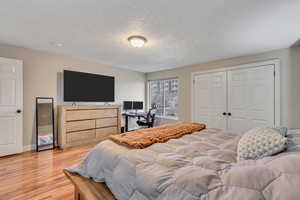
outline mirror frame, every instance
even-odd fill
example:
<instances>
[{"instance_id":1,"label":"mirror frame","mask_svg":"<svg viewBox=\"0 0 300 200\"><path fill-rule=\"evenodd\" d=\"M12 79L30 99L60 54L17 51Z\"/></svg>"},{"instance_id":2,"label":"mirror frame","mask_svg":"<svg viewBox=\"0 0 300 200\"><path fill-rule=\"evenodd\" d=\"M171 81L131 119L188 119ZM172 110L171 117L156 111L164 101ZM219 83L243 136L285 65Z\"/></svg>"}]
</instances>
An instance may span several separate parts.
<instances>
[{"instance_id":1,"label":"mirror frame","mask_svg":"<svg viewBox=\"0 0 300 200\"><path fill-rule=\"evenodd\" d=\"M54 120L55 122L54 115L54 98L52 97L36 97L36 121L35 119L36 123L36 152L39 152L40 151L54 149L56 147L55 140L55 133ZM52 107L51 111L52 113L52 127L53 127L52 131L52 135L53 143L52 147L48 148L44 148L40 149L39 147L38 140L38 100L41 99L48 99L52 101L51 103Z\"/></svg>"}]
</instances>

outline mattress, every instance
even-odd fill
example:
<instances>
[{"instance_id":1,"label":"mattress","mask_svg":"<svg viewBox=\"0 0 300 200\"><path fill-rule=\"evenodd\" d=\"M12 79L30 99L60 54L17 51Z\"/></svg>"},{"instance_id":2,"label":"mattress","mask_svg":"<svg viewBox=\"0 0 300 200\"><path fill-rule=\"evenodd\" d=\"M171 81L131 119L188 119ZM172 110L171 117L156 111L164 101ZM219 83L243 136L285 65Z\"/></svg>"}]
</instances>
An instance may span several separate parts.
<instances>
[{"instance_id":1,"label":"mattress","mask_svg":"<svg viewBox=\"0 0 300 200\"><path fill-rule=\"evenodd\" d=\"M252 160L237 162L237 145L241 136L236 134L216 129L206 129L199 132L195 132L177 139L172 139L164 143L156 143L145 149L130 149L115 143L109 140L104 141L99 144L88 154L82 162L66 170L92 179L98 182L105 182L116 198L120 200L197 200L220 199L224 200L241 199L245 200L270 199L297 199L300 194L300 172L299 137L295 136L290 137L288 151L279 155L256 160Z\"/></svg>"}]
</instances>

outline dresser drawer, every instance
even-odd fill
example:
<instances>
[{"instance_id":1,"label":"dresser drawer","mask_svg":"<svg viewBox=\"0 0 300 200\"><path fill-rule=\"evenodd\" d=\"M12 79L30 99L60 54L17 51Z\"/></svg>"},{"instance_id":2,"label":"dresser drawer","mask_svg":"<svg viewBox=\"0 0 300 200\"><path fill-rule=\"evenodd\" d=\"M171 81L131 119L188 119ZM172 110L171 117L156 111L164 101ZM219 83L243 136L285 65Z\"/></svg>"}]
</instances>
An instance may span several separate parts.
<instances>
[{"instance_id":1,"label":"dresser drawer","mask_svg":"<svg viewBox=\"0 0 300 200\"><path fill-rule=\"evenodd\" d=\"M119 119L115 118L105 118L101 119L97 119L96 122L96 128L106 127L113 126L117 126L117 120Z\"/></svg>"},{"instance_id":2,"label":"dresser drawer","mask_svg":"<svg viewBox=\"0 0 300 200\"><path fill-rule=\"evenodd\" d=\"M89 119L103 118L112 117L117 117L118 111L117 109L100 109L98 110L70 110L66 112L66 121L84 120Z\"/></svg>"},{"instance_id":3,"label":"dresser drawer","mask_svg":"<svg viewBox=\"0 0 300 200\"><path fill-rule=\"evenodd\" d=\"M113 135L118 133L117 128L118 127L107 127L109 128L104 128L96 129L96 138L99 139L99 138L104 140L105 139L110 135Z\"/></svg>"},{"instance_id":4,"label":"dresser drawer","mask_svg":"<svg viewBox=\"0 0 300 200\"><path fill-rule=\"evenodd\" d=\"M85 141L83 140L95 139L95 129L92 130L80 131L75 132L67 133L67 143L71 143L76 142L81 140Z\"/></svg>"},{"instance_id":5,"label":"dresser drawer","mask_svg":"<svg viewBox=\"0 0 300 200\"><path fill-rule=\"evenodd\" d=\"M95 128L95 120L83 120L85 121L80 121L66 122L66 131L69 132L84 130L91 129Z\"/></svg>"},{"instance_id":6,"label":"dresser drawer","mask_svg":"<svg viewBox=\"0 0 300 200\"><path fill-rule=\"evenodd\" d=\"M93 110L93 112L91 112L93 116L93 118L102 118L113 117L117 117L117 109L104 109L100 110Z\"/></svg>"},{"instance_id":7,"label":"dresser drawer","mask_svg":"<svg viewBox=\"0 0 300 200\"><path fill-rule=\"evenodd\" d=\"M88 119L92 119L93 117L92 112L89 110L75 110L73 111L66 111L66 121L83 120Z\"/></svg>"}]
</instances>

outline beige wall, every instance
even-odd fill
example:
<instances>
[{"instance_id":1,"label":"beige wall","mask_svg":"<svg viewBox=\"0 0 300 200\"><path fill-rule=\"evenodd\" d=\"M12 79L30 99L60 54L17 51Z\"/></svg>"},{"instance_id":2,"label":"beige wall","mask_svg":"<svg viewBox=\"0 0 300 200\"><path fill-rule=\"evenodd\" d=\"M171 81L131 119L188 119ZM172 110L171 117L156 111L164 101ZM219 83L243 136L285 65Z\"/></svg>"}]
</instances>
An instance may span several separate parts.
<instances>
[{"instance_id":1,"label":"beige wall","mask_svg":"<svg viewBox=\"0 0 300 200\"><path fill-rule=\"evenodd\" d=\"M242 64L279 58L280 59L281 65L281 124L290 128L300 128L300 46L287 49L282 49L260 54L240 57L201 64L194 65L170 70L148 73L146 75L147 80L152 80L173 77L179 77L179 104L180 102L179 111L179 120L186 121L191 121L191 72L194 72L234 66Z\"/></svg>"},{"instance_id":2,"label":"beige wall","mask_svg":"<svg viewBox=\"0 0 300 200\"><path fill-rule=\"evenodd\" d=\"M92 62L84 61L64 56L23 48L7 45L0 45L0 57L12 58L16 59L23 60L23 81L24 94L23 109L23 125L24 145L35 144L35 97L39 96L42 97L54 97L55 101L55 104L62 104L61 85L61 78L63 69L75 70L80 71L115 76L116 86L115 85L116 103L120 103L124 100L144 100L145 96L145 74L141 73L108 66Z\"/></svg>"}]
</instances>

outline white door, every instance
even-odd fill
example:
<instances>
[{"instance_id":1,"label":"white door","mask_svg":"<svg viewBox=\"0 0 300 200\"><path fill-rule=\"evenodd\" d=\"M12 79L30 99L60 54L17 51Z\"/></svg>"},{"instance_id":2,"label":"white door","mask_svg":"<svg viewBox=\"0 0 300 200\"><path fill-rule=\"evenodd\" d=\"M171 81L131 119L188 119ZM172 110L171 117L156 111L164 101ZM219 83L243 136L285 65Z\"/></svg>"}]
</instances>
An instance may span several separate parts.
<instances>
[{"instance_id":1,"label":"white door","mask_svg":"<svg viewBox=\"0 0 300 200\"><path fill-rule=\"evenodd\" d=\"M193 94L194 92L193 101L194 108L193 113L193 122L205 123L208 127L212 128L216 128L227 129L227 121L226 116L222 114L227 112L227 99L226 95L227 91L227 87L226 72L218 72L214 73L199 74L194 76L193 87Z\"/></svg>"},{"instance_id":2,"label":"white door","mask_svg":"<svg viewBox=\"0 0 300 200\"><path fill-rule=\"evenodd\" d=\"M248 130L255 127L262 127L266 126L273 127L275 123L275 94L274 65L268 65L266 66L258 67L228 71L228 113L230 113L230 116L228 116L228 129L239 133L243 133Z\"/></svg>"},{"instance_id":3,"label":"white door","mask_svg":"<svg viewBox=\"0 0 300 200\"><path fill-rule=\"evenodd\" d=\"M3 156L22 152L23 148L22 123L23 97L22 65L22 61L10 59L2 58L0 56L0 156Z\"/></svg>"}]
</instances>

